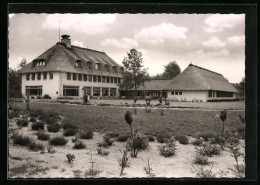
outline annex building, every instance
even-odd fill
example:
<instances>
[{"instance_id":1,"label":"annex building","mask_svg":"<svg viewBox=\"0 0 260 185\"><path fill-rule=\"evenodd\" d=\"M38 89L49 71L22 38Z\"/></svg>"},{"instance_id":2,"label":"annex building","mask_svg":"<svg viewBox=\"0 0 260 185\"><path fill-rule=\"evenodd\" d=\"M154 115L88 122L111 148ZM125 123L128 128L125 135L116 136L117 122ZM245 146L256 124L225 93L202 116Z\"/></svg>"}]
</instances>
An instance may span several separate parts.
<instances>
[{"instance_id":1,"label":"annex building","mask_svg":"<svg viewBox=\"0 0 260 185\"><path fill-rule=\"evenodd\" d=\"M83 97L84 93L94 97L109 98L119 96L118 85L122 80L122 73L125 69L118 64L104 52L93 50L72 45L71 44L70 35L62 35L61 43L60 41L32 61L20 70L18 71L22 76L22 95L25 97L35 95L43 95L48 94L51 98L68 97Z\"/></svg>"},{"instance_id":2,"label":"annex building","mask_svg":"<svg viewBox=\"0 0 260 185\"><path fill-rule=\"evenodd\" d=\"M177 101L192 101L201 102L221 100L233 100L237 98L238 90L231 84L220 74L198 66L191 64L185 69L177 76L171 80L153 80L146 82L144 86L140 86L138 89L137 96L142 97L148 95L154 98L165 97L170 100ZM127 93L131 96L133 96L134 90L132 89ZM122 93L126 93L123 90Z\"/></svg>"}]
</instances>

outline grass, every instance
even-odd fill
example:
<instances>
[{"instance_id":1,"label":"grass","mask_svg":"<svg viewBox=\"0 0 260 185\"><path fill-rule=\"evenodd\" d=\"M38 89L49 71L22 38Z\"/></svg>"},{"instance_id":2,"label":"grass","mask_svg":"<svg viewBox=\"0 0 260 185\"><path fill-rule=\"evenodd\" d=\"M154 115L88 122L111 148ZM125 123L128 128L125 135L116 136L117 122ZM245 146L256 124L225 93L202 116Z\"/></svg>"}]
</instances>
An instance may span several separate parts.
<instances>
[{"instance_id":1,"label":"grass","mask_svg":"<svg viewBox=\"0 0 260 185\"><path fill-rule=\"evenodd\" d=\"M213 117L220 112L213 110L209 111L194 109L193 110L189 109L166 109L164 112L164 116L160 116L159 111L152 111L149 115L143 111L138 111L138 114L133 114L133 127L134 129L144 133L148 132L152 135L157 135L161 132L164 132L170 135L186 135L196 137L198 132L205 133L212 133L218 135L222 127L221 120ZM134 109L129 108L98 106L79 106L63 104L44 103L30 102L30 110L37 110L40 106L43 111L48 112L53 111L64 117L64 119L81 129L91 130L106 133L116 132L117 133L124 133L129 132L129 127L124 120L124 115L127 110L132 111ZM239 115L244 114L244 111L237 111L228 111L228 115L225 124L225 129L230 131L235 130L241 125L236 123L240 123ZM16 102L11 106L21 110L25 110L26 104L22 102ZM220 103L227 106L231 103L236 103L234 102L213 102L209 104L218 104Z\"/></svg>"}]
</instances>

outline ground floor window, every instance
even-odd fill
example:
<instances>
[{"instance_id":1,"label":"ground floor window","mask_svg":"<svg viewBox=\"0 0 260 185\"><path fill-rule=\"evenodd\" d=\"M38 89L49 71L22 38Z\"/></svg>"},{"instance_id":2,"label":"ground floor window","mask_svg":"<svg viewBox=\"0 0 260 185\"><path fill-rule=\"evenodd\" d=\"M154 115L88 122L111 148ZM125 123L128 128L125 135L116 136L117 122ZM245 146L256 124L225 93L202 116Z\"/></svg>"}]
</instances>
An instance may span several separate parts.
<instances>
[{"instance_id":1,"label":"ground floor window","mask_svg":"<svg viewBox=\"0 0 260 185\"><path fill-rule=\"evenodd\" d=\"M102 91L102 96L108 96L108 88L103 88Z\"/></svg>"},{"instance_id":2,"label":"ground floor window","mask_svg":"<svg viewBox=\"0 0 260 185\"><path fill-rule=\"evenodd\" d=\"M91 87L84 87L84 94L91 95Z\"/></svg>"},{"instance_id":3,"label":"ground floor window","mask_svg":"<svg viewBox=\"0 0 260 185\"><path fill-rule=\"evenodd\" d=\"M111 88L110 91L110 96L111 96L115 97L116 95L116 88Z\"/></svg>"},{"instance_id":4,"label":"ground floor window","mask_svg":"<svg viewBox=\"0 0 260 185\"><path fill-rule=\"evenodd\" d=\"M26 95L41 95L42 93L42 86L26 86Z\"/></svg>"},{"instance_id":5,"label":"ground floor window","mask_svg":"<svg viewBox=\"0 0 260 185\"><path fill-rule=\"evenodd\" d=\"M63 86L63 96L79 96L79 87L77 86Z\"/></svg>"},{"instance_id":6,"label":"ground floor window","mask_svg":"<svg viewBox=\"0 0 260 185\"><path fill-rule=\"evenodd\" d=\"M233 97L233 92L217 91L216 92L216 96L219 97Z\"/></svg>"},{"instance_id":7,"label":"ground floor window","mask_svg":"<svg viewBox=\"0 0 260 185\"><path fill-rule=\"evenodd\" d=\"M100 88L93 88L93 96L100 96Z\"/></svg>"}]
</instances>

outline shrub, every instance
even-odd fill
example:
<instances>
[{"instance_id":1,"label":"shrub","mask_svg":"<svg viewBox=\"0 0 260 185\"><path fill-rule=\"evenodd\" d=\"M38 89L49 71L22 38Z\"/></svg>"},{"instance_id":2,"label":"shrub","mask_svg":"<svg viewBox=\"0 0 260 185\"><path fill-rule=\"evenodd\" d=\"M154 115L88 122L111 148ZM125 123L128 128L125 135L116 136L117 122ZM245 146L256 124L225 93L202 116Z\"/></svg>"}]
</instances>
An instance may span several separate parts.
<instances>
[{"instance_id":1,"label":"shrub","mask_svg":"<svg viewBox=\"0 0 260 185\"><path fill-rule=\"evenodd\" d=\"M28 126L28 121L25 119L18 119L16 123L19 127L24 127Z\"/></svg>"},{"instance_id":2,"label":"shrub","mask_svg":"<svg viewBox=\"0 0 260 185\"><path fill-rule=\"evenodd\" d=\"M44 122L40 121L37 122L32 124L31 128L33 129L31 130L40 130L38 129L44 130Z\"/></svg>"},{"instance_id":3,"label":"shrub","mask_svg":"<svg viewBox=\"0 0 260 185\"><path fill-rule=\"evenodd\" d=\"M29 113L31 117L38 117L38 113L34 111L30 111L30 113Z\"/></svg>"},{"instance_id":4,"label":"shrub","mask_svg":"<svg viewBox=\"0 0 260 185\"><path fill-rule=\"evenodd\" d=\"M39 143L37 143L33 141L33 143L32 141L29 145L29 149L35 151L41 150L45 147L41 144Z\"/></svg>"},{"instance_id":5,"label":"shrub","mask_svg":"<svg viewBox=\"0 0 260 185\"><path fill-rule=\"evenodd\" d=\"M15 144L23 146L27 146L31 143L31 139L28 137L26 137L21 135L17 135L15 136L14 137L14 144Z\"/></svg>"},{"instance_id":6,"label":"shrub","mask_svg":"<svg viewBox=\"0 0 260 185\"><path fill-rule=\"evenodd\" d=\"M197 136L198 140L199 138L203 138L205 141L209 141L209 138L215 138L216 136L216 134L210 132L206 132L204 133L198 133Z\"/></svg>"},{"instance_id":7,"label":"shrub","mask_svg":"<svg viewBox=\"0 0 260 185\"><path fill-rule=\"evenodd\" d=\"M131 152L131 156L133 157L137 157L138 151L147 149L149 146L148 139L146 137L142 136L135 135L135 136L127 141L127 145L126 146L127 150Z\"/></svg>"},{"instance_id":8,"label":"shrub","mask_svg":"<svg viewBox=\"0 0 260 185\"><path fill-rule=\"evenodd\" d=\"M36 118L34 117L30 117L30 122L36 122Z\"/></svg>"},{"instance_id":9,"label":"shrub","mask_svg":"<svg viewBox=\"0 0 260 185\"><path fill-rule=\"evenodd\" d=\"M41 98L44 99L51 99L51 97L47 94L46 94Z\"/></svg>"},{"instance_id":10,"label":"shrub","mask_svg":"<svg viewBox=\"0 0 260 185\"><path fill-rule=\"evenodd\" d=\"M54 123L50 125L49 124L47 128L49 132L54 132L54 133L59 131L61 127L61 125L57 123Z\"/></svg>"},{"instance_id":11,"label":"shrub","mask_svg":"<svg viewBox=\"0 0 260 185\"><path fill-rule=\"evenodd\" d=\"M211 144L210 142L206 142L202 144L202 147L197 148L199 147L194 148L197 150L197 154L202 155L200 156L204 156L213 157L211 156L216 155L220 154L221 149L220 145L216 144Z\"/></svg>"},{"instance_id":12,"label":"shrub","mask_svg":"<svg viewBox=\"0 0 260 185\"><path fill-rule=\"evenodd\" d=\"M52 112L48 112L49 116L55 118L59 116L60 115L56 112L50 111Z\"/></svg>"},{"instance_id":13,"label":"shrub","mask_svg":"<svg viewBox=\"0 0 260 185\"><path fill-rule=\"evenodd\" d=\"M155 140L155 138L151 135L147 135L146 137L148 138L149 142L154 142Z\"/></svg>"},{"instance_id":14,"label":"shrub","mask_svg":"<svg viewBox=\"0 0 260 185\"><path fill-rule=\"evenodd\" d=\"M73 147L73 149L81 149L86 148L86 145L81 141L76 141Z\"/></svg>"},{"instance_id":15,"label":"shrub","mask_svg":"<svg viewBox=\"0 0 260 185\"><path fill-rule=\"evenodd\" d=\"M57 119L56 119L52 117L47 117L43 120L45 120L46 124L51 125L52 124L56 124L57 123Z\"/></svg>"},{"instance_id":16,"label":"shrub","mask_svg":"<svg viewBox=\"0 0 260 185\"><path fill-rule=\"evenodd\" d=\"M110 132L112 133L107 133L106 132L105 137L114 138L119 136L119 134L114 132Z\"/></svg>"},{"instance_id":17,"label":"shrub","mask_svg":"<svg viewBox=\"0 0 260 185\"><path fill-rule=\"evenodd\" d=\"M75 160L75 156L72 154L66 154L66 156L68 163L70 163L74 161Z\"/></svg>"},{"instance_id":18,"label":"shrub","mask_svg":"<svg viewBox=\"0 0 260 185\"><path fill-rule=\"evenodd\" d=\"M126 140L132 137L131 136L130 134L121 134L117 137L117 141L122 142L128 141Z\"/></svg>"},{"instance_id":19,"label":"shrub","mask_svg":"<svg viewBox=\"0 0 260 185\"><path fill-rule=\"evenodd\" d=\"M104 136L103 139L103 140L108 146L112 146L113 142L113 140L108 137Z\"/></svg>"},{"instance_id":20,"label":"shrub","mask_svg":"<svg viewBox=\"0 0 260 185\"><path fill-rule=\"evenodd\" d=\"M78 129L78 127L70 123L71 122L64 121L62 124L62 128L65 129L70 129L68 128L73 129Z\"/></svg>"},{"instance_id":21,"label":"shrub","mask_svg":"<svg viewBox=\"0 0 260 185\"><path fill-rule=\"evenodd\" d=\"M39 133L38 134L38 139L41 140L45 140L43 141L49 140L50 136L51 135L41 132Z\"/></svg>"},{"instance_id":22,"label":"shrub","mask_svg":"<svg viewBox=\"0 0 260 185\"><path fill-rule=\"evenodd\" d=\"M157 137L157 142L162 143L166 142L171 136L167 133L163 132L162 132L158 134Z\"/></svg>"},{"instance_id":23,"label":"shrub","mask_svg":"<svg viewBox=\"0 0 260 185\"><path fill-rule=\"evenodd\" d=\"M198 146L202 144L204 140L202 139L197 139L191 143L194 144L192 145Z\"/></svg>"},{"instance_id":24,"label":"shrub","mask_svg":"<svg viewBox=\"0 0 260 185\"><path fill-rule=\"evenodd\" d=\"M107 148L108 146L106 142L102 141L98 142L97 141L97 145L99 148L102 147Z\"/></svg>"},{"instance_id":25,"label":"shrub","mask_svg":"<svg viewBox=\"0 0 260 185\"><path fill-rule=\"evenodd\" d=\"M245 138L245 127L243 126L239 127L237 129L238 136L243 139Z\"/></svg>"},{"instance_id":26,"label":"shrub","mask_svg":"<svg viewBox=\"0 0 260 185\"><path fill-rule=\"evenodd\" d=\"M55 145L53 146L58 145L64 145L69 141L64 138L65 137L59 136L55 136L57 137L53 137L50 141L50 145Z\"/></svg>"},{"instance_id":27,"label":"shrub","mask_svg":"<svg viewBox=\"0 0 260 185\"><path fill-rule=\"evenodd\" d=\"M9 119L16 118L14 117L19 117L19 113L18 112L12 111L13 112L9 112Z\"/></svg>"},{"instance_id":28,"label":"shrub","mask_svg":"<svg viewBox=\"0 0 260 185\"><path fill-rule=\"evenodd\" d=\"M174 138L178 141L179 141L180 144L189 144L188 138L186 136L182 135L179 135Z\"/></svg>"},{"instance_id":29,"label":"shrub","mask_svg":"<svg viewBox=\"0 0 260 185\"><path fill-rule=\"evenodd\" d=\"M77 131L76 129L69 128L65 130L64 129L63 136L72 136L76 135Z\"/></svg>"},{"instance_id":30,"label":"shrub","mask_svg":"<svg viewBox=\"0 0 260 185\"><path fill-rule=\"evenodd\" d=\"M209 164L208 159L208 157L206 156L196 155L194 161L193 160L194 164L202 165L206 165Z\"/></svg>"},{"instance_id":31,"label":"shrub","mask_svg":"<svg viewBox=\"0 0 260 185\"><path fill-rule=\"evenodd\" d=\"M98 147L97 150L98 154L97 152L98 155L104 155L106 156L110 153L108 151L104 150L100 147Z\"/></svg>"},{"instance_id":32,"label":"shrub","mask_svg":"<svg viewBox=\"0 0 260 185\"><path fill-rule=\"evenodd\" d=\"M159 149L160 155L161 155L165 157L169 157L170 156L175 155L176 149L176 141L172 138L169 139L165 142L167 143L165 143L160 146L159 145Z\"/></svg>"},{"instance_id":33,"label":"shrub","mask_svg":"<svg viewBox=\"0 0 260 185\"><path fill-rule=\"evenodd\" d=\"M93 135L93 131L84 130L80 132L80 138L83 139L92 139L94 134Z\"/></svg>"}]
</instances>

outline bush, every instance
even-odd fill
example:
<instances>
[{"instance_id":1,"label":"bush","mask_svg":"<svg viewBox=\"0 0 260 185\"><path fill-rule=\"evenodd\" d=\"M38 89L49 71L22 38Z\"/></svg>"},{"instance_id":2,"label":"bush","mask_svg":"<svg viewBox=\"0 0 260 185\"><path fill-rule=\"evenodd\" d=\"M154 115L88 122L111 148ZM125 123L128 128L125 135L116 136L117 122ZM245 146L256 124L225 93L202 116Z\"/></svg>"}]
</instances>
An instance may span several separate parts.
<instances>
[{"instance_id":1,"label":"bush","mask_svg":"<svg viewBox=\"0 0 260 185\"><path fill-rule=\"evenodd\" d=\"M36 122L36 118L34 117L30 117L30 122Z\"/></svg>"},{"instance_id":2,"label":"bush","mask_svg":"<svg viewBox=\"0 0 260 185\"><path fill-rule=\"evenodd\" d=\"M28 126L28 121L25 119L18 119L16 123L19 127L24 127Z\"/></svg>"},{"instance_id":3,"label":"bush","mask_svg":"<svg viewBox=\"0 0 260 185\"><path fill-rule=\"evenodd\" d=\"M216 134L209 132L205 132L207 133L198 133L197 136L198 140L199 138L203 138L205 141L209 141L209 138L215 138L216 136Z\"/></svg>"},{"instance_id":4,"label":"bush","mask_svg":"<svg viewBox=\"0 0 260 185\"><path fill-rule=\"evenodd\" d=\"M172 138L169 139L165 142L167 143L165 143L160 146L159 145L159 149L160 155L161 155L165 157L169 157L170 156L175 155L176 149L176 141Z\"/></svg>"},{"instance_id":5,"label":"bush","mask_svg":"<svg viewBox=\"0 0 260 185\"><path fill-rule=\"evenodd\" d=\"M34 111L30 111L30 113L29 113L31 117L38 117L38 113Z\"/></svg>"},{"instance_id":6,"label":"bush","mask_svg":"<svg viewBox=\"0 0 260 185\"><path fill-rule=\"evenodd\" d=\"M56 112L55 112L51 111L53 112L48 112L49 116L55 118L59 116L60 115Z\"/></svg>"},{"instance_id":7,"label":"bush","mask_svg":"<svg viewBox=\"0 0 260 185\"><path fill-rule=\"evenodd\" d=\"M204 140L202 139L197 139L191 143L194 144L192 145L198 146L202 144Z\"/></svg>"},{"instance_id":8,"label":"bush","mask_svg":"<svg viewBox=\"0 0 260 185\"><path fill-rule=\"evenodd\" d=\"M107 133L106 132L105 137L114 138L119 136L119 134L118 133L110 132L112 133Z\"/></svg>"},{"instance_id":9,"label":"bush","mask_svg":"<svg viewBox=\"0 0 260 185\"><path fill-rule=\"evenodd\" d=\"M162 143L166 142L171 136L167 133L163 132L162 132L158 134L157 137L157 142Z\"/></svg>"},{"instance_id":10,"label":"bush","mask_svg":"<svg viewBox=\"0 0 260 185\"><path fill-rule=\"evenodd\" d=\"M55 136L57 137L53 137L50 141L50 145L55 145L53 146L58 145L65 145L68 141L68 140L61 136Z\"/></svg>"},{"instance_id":11,"label":"bush","mask_svg":"<svg viewBox=\"0 0 260 185\"><path fill-rule=\"evenodd\" d=\"M41 98L44 99L51 99L51 97L47 94L46 94Z\"/></svg>"},{"instance_id":12,"label":"bush","mask_svg":"<svg viewBox=\"0 0 260 185\"><path fill-rule=\"evenodd\" d=\"M237 129L238 136L243 139L245 138L245 127L243 126L239 127Z\"/></svg>"},{"instance_id":13,"label":"bush","mask_svg":"<svg viewBox=\"0 0 260 185\"><path fill-rule=\"evenodd\" d=\"M121 134L117 137L117 141L122 142L128 141L126 140L132 137L131 136L130 134Z\"/></svg>"},{"instance_id":14,"label":"bush","mask_svg":"<svg viewBox=\"0 0 260 185\"><path fill-rule=\"evenodd\" d=\"M32 124L31 129L34 130L40 130L38 129L44 130L44 122L40 121L37 122Z\"/></svg>"},{"instance_id":15,"label":"bush","mask_svg":"<svg viewBox=\"0 0 260 185\"><path fill-rule=\"evenodd\" d=\"M131 156L133 157L137 157L138 151L147 149L149 146L148 139L146 137L142 136L139 136L137 135L127 141L127 145L126 146L127 150L131 152Z\"/></svg>"},{"instance_id":16,"label":"bush","mask_svg":"<svg viewBox=\"0 0 260 185\"><path fill-rule=\"evenodd\" d=\"M75 160L75 156L72 154L66 154L66 156L68 163L70 163L74 161Z\"/></svg>"},{"instance_id":17,"label":"bush","mask_svg":"<svg viewBox=\"0 0 260 185\"><path fill-rule=\"evenodd\" d=\"M112 146L113 142L113 140L108 137L104 136L103 139L103 140L108 146Z\"/></svg>"},{"instance_id":18,"label":"bush","mask_svg":"<svg viewBox=\"0 0 260 185\"><path fill-rule=\"evenodd\" d=\"M49 140L50 136L51 135L41 132L39 133L38 134L38 138L39 140L43 140L44 141Z\"/></svg>"},{"instance_id":19,"label":"bush","mask_svg":"<svg viewBox=\"0 0 260 185\"><path fill-rule=\"evenodd\" d=\"M155 138L151 135L147 135L146 137L148 138L149 142L154 142L155 140Z\"/></svg>"},{"instance_id":20,"label":"bush","mask_svg":"<svg viewBox=\"0 0 260 185\"><path fill-rule=\"evenodd\" d=\"M94 134L93 133L92 131L90 131L84 130L80 132L80 138L83 139L92 139Z\"/></svg>"},{"instance_id":21,"label":"bush","mask_svg":"<svg viewBox=\"0 0 260 185\"><path fill-rule=\"evenodd\" d=\"M18 112L12 111L13 112L9 112L9 119L16 118L14 117L19 117L19 113Z\"/></svg>"},{"instance_id":22,"label":"bush","mask_svg":"<svg viewBox=\"0 0 260 185\"><path fill-rule=\"evenodd\" d=\"M81 141L76 141L73 147L73 149L81 149L86 148L86 145Z\"/></svg>"},{"instance_id":23,"label":"bush","mask_svg":"<svg viewBox=\"0 0 260 185\"><path fill-rule=\"evenodd\" d=\"M76 135L77 131L76 129L69 128L65 130L64 129L63 136L72 136Z\"/></svg>"},{"instance_id":24,"label":"bush","mask_svg":"<svg viewBox=\"0 0 260 185\"><path fill-rule=\"evenodd\" d=\"M54 133L58 132L61 128L61 125L57 123L54 123L50 125L49 124L47 128L49 132L54 132Z\"/></svg>"},{"instance_id":25,"label":"bush","mask_svg":"<svg viewBox=\"0 0 260 185\"><path fill-rule=\"evenodd\" d=\"M208 159L208 157L206 156L196 155L194 161L193 160L194 164L202 165L206 165L209 164Z\"/></svg>"},{"instance_id":26,"label":"bush","mask_svg":"<svg viewBox=\"0 0 260 185\"><path fill-rule=\"evenodd\" d=\"M100 147L98 147L97 150L98 154L97 152L98 155L104 155L106 156L110 153L108 151L104 150Z\"/></svg>"},{"instance_id":27,"label":"bush","mask_svg":"<svg viewBox=\"0 0 260 185\"><path fill-rule=\"evenodd\" d=\"M70 129L68 128L73 129L78 129L78 127L70 123L71 122L64 121L62 124L62 128L65 129Z\"/></svg>"},{"instance_id":28,"label":"bush","mask_svg":"<svg viewBox=\"0 0 260 185\"><path fill-rule=\"evenodd\" d=\"M188 138L186 136L182 135L179 135L174 138L178 141L179 141L180 144L189 144Z\"/></svg>"},{"instance_id":29,"label":"bush","mask_svg":"<svg viewBox=\"0 0 260 185\"><path fill-rule=\"evenodd\" d=\"M197 154L202 155L200 156L204 156L213 157L211 156L216 155L220 154L221 149L220 145L216 144L211 144L210 142L206 142L202 144L202 147L197 148L199 147L194 148L197 150Z\"/></svg>"},{"instance_id":30,"label":"bush","mask_svg":"<svg viewBox=\"0 0 260 185\"><path fill-rule=\"evenodd\" d=\"M45 120L46 124L51 125L52 124L56 124L57 123L57 119L52 117L47 117L43 120Z\"/></svg>"},{"instance_id":31,"label":"bush","mask_svg":"<svg viewBox=\"0 0 260 185\"><path fill-rule=\"evenodd\" d=\"M31 139L28 137L27 137L20 135L16 135L14 138L14 144L20 145L23 146L27 146L31 143Z\"/></svg>"},{"instance_id":32,"label":"bush","mask_svg":"<svg viewBox=\"0 0 260 185\"><path fill-rule=\"evenodd\" d=\"M41 144L39 143L37 143L33 141L33 143L32 141L29 145L29 149L35 151L41 150L45 147Z\"/></svg>"}]
</instances>

